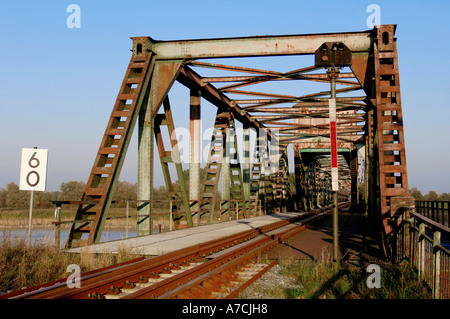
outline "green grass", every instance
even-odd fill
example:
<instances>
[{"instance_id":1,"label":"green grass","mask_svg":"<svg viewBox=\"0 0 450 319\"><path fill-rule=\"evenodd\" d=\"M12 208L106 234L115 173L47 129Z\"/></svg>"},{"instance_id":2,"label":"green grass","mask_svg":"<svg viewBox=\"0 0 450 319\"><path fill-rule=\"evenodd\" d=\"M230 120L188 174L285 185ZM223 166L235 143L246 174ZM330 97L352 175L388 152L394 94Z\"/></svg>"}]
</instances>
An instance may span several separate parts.
<instances>
[{"instance_id":1,"label":"green grass","mask_svg":"<svg viewBox=\"0 0 450 319\"><path fill-rule=\"evenodd\" d=\"M29 246L22 240L12 240L5 238L0 245L0 293L10 292L64 278L68 277L71 273L67 272L67 267L71 264L78 264L83 272L104 267L117 263L136 258L137 256L129 254L124 250L119 250L118 255L103 254L95 255L86 251L79 254L71 254L62 252L54 248L53 244L34 246Z\"/></svg>"},{"instance_id":2,"label":"green grass","mask_svg":"<svg viewBox=\"0 0 450 319\"><path fill-rule=\"evenodd\" d=\"M289 280L279 280L269 279L273 284L259 283L252 284L252 292L243 292L240 298L253 298L254 294L267 298L284 299L428 299L432 298L430 290L426 285L418 280L417 272L406 262L396 265L389 263L379 263L381 275L381 288L368 288L367 279L373 272L368 273L365 266L360 268L346 263L336 263L324 257L320 260L314 261L302 261L289 258L280 259L278 263L280 267L272 276L283 276ZM284 284L277 283L284 282Z\"/></svg>"},{"instance_id":3,"label":"green grass","mask_svg":"<svg viewBox=\"0 0 450 319\"><path fill-rule=\"evenodd\" d=\"M366 273L366 267L358 268L344 264L335 263L331 261L314 261L292 262L283 266L282 273L286 276L292 277L296 279L297 288L290 288L286 290L287 298L318 299L418 299L427 299L432 297L427 287L418 280L416 273L407 262L396 265L385 263L379 265L381 270L381 288L368 288L366 281L370 273Z\"/></svg>"}]
</instances>

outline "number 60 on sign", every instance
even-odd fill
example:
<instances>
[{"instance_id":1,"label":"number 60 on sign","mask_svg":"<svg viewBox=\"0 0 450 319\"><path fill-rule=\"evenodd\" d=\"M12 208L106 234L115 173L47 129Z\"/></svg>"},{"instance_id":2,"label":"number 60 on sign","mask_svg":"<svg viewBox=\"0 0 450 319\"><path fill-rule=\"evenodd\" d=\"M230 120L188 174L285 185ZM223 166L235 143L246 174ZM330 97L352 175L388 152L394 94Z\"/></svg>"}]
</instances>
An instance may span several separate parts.
<instances>
[{"instance_id":1,"label":"number 60 on sign","mask_svg":"<svg viewBox=\"0 0 450 319\"><path fill-rule=\"evenodd\" d=\"M45 191L46 184L46 180L47 160L48 150L44 149L30 148L23 148L22 151L21 167L20 178L20 190Z\"/></svg>"}]
</instances>

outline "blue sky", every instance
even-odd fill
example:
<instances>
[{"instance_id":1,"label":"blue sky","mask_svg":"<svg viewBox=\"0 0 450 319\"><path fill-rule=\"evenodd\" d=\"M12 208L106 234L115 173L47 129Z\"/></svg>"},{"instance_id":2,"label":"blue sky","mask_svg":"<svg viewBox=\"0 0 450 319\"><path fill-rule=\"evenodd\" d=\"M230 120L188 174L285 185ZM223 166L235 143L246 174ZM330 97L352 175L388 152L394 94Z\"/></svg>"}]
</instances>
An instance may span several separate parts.
<instances>
[{"instance_id":1,"label":"blue sky","mask_svg":"<svg viewBox=\"0 0 450 319\"><path fill-rule=\"evenodd\" d=\"M450 171L447 158L450 154L448 139L450 135L448 93L450 67L447 58L450 46L445 36L449 29L450 1L300 1L289 0L271 1L210 1L77 1L1 1L0 3L0 97L1 123L0 130L0 189L10 182L19 183L21 148L34 146L49 149L47 190L57 190L62 182L73 180L86 181L129 60L132 36L148 36L160 40L316 33L368 30L366 6L373 3L381 7L381 24L397 24L398 49L409 183L410 187L416 186L422 191L450 192ZM136 183L136 152L131 146L121 179ZM71 29L66 26L67 6L72 3L79 5L81 12L81 29ZM161 186L162 180L154 183Z\"/></svg>"}]
</instances>

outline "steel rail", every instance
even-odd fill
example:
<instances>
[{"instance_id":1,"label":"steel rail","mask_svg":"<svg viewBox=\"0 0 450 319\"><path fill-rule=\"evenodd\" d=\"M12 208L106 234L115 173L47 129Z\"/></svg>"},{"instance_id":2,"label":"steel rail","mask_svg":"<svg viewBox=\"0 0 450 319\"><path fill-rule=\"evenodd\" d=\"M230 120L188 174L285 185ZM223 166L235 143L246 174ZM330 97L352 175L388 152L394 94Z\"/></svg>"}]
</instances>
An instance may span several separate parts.
<instances>
[{"instance_id":1,"label":"steel rail","mask_svg":"<svg viewBox=\"0 0 450 319\"><path fill-rule=\"evenodd\" d=\"M192 296L197 298L202 297L209 298L214 294L228 299L234 297L240 292L274 266L275 262L268 264L249 279L245 280L241 283L238 276L235 275L238 269L243 268L256 260L258 256L306 228L307 224L317 220L326 215L326 213L320 213L299 222L291 224L259 236L243 246L211 260L211 265L223 263L214 269L203 274L196 279L181 286L158 297L158 299L184 299ZM226 278L222 280L217 280L217 277L225 275ZM130 299L136 297L136 295L127 297ZM141 296L145 296L142 291ZM228 287L227 291L223 290Z\"/></svg>"},{"instance_id":2,"label":"steel rail","mask_svg":"<svg viewBox=\"0 0 450 319\"><path fill-rule=\"evenodd\" d=\"M143 260L142 258L135 262L122 264L108 267L91 272L89 276L82 274L80 280L81 288L77 289L68 289L65 284L65 278L51 284L46 284L19 291L1 296L0 298L11 298L15 299L26 298L67 298L88 297L89 289L99 288L100 284L108 285L106 284L122 286L119 282L128 276L137 275L139 277L141 272L154 273L161 273L171 265L182 264L204 256L212 252L217 251L225 247L229 247L250 239L260 234L293 222L298 219L309 215L312 213L306 213L303 215L283 220L264 226L219 239L210 241L166 254ZM105 293L109 292L110 285L104 289ZM45 286L53 286L52 289L43 289Z\"/></svg>"},{"instance_id":3,"label":"steel rail","mask_svg":"<svg viewBox=\"0 0 450 319\"><path fill-rule=\"evenodd\" d=\"M80 283L80 288L68 288L64 279L58 281L54 284L45 284L22 291L0 296L1 299L58 299L119 298L127 299L160 297L181 286L187 285L197 278L207 278L208 282L216 271L234 265L242 265L253 259L256 254L275 245L300 229L307 221L324 213L329 207L289 218L264 226L222 238L175 251L170 253L142 260L136 260L93 271L88 274L81 274ZM211 258L207 257L214 254L221 256ZM230 272L230 270L220 272ZM211 277L206 274L211 273Z\"/></svg>"},{"instance_id":4,"label":"steel rail","mask_svg":"<svg viewBox=\"0 0 450 319\"><path fill-rule=\"evenodd\" d=\"M62 287L67 287L67 278L61 278L63 279L56 280L46 283L31 287L16 291L6 294L0 296L0 299L22 299L30 297L38 293L42 293ZM84 280L98 276L104 273L106 273L112 269L125 265L135 263L144 260L145 257L142 256L135 259L101 268L86 272L81 274L81 280Z\"/></svg>"}]
</instances>

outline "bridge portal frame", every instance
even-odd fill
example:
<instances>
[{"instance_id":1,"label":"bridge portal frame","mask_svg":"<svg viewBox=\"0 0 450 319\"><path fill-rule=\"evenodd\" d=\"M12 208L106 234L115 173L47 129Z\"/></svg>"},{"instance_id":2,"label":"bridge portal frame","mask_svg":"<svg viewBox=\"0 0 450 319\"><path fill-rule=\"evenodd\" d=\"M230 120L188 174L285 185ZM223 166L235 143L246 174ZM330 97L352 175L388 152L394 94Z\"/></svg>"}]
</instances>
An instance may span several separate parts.
<instances>
[{"instance_id":1,"label":"bridge portal frame","mask_svg":"<svg viewBox=\"0 0 450 319\"><path fill-rule=\"evenodd\" d=\"M249 161L249 144L244 142L243 174L240 166L233 166L238 176L236 180L230 160L229 144L233 138L228 129L236 119L245 126L245 140L249 140L249 128L265 134L271 145L267 150L272 163L272 174L284 177L276 180L286 181L287 145L292 144L294 148L296 187L297 194L291 202L296 208L308 208L304 199L308 192L308 180L301 157L301 149L330 148L323 107L327 105L327 91L298 97L238 90L243 87L259 83L294 79L329 82L325 74L315 73L319 68L311 66L285 73L205 62L211 59L251 57L312 55L325 42L344 43L352 53L351 73L340 72L337 84L348 86L336 91L339 95L362 89L365 95L357 97L341 96L336 98L337 108L338 148L347 148L353 155L358 145L365 148L365 169L366 209L373 225L379 230L380 242L389 256L392 229L398 222L398 208L413 205L408 193L407 175L396 39L395 34L396 25L382 25L366 31L338 33L169 41L158 41L148 37L132 37L132 56L92 169L66 246L70 247L99 242L103 228L135 124L138 123L138 200L143 201L137 210L143 217L138 221L139 233L150 233L151 224L154 154L155 142L159 152L161 164L178 163L176 136L171 135L172 151L165 150L157 133L160 125L171 125L172 117L168 94L175 80L189 88L191 95L190 106L191 152L198 151L200 98L207 100L218 108L212 143L219 143L217 155L211 147L210 160L216 155L226 159L214 166L215 172L203 181L203 195L200 177L200 165L190 163L189 187L192 196L189 200L183 186L178 190L170 190L171 181L168 170L164 174L170 198L182 200L173 217L191 227L201 223L201 206L205 204L208 196L215 200L220 171L222 186L222 199L228 200L232 197L251 202L251 180L253 173ZM258 173L260 190L272 189L268 207L281 207L274 202L276 198L286 205L286 195L279 197L276 189L282 189L281 194L288 194L285 186L272 184L272 180ZM225 77L203 77L192 68L206 68L246 73L246 75ZM229 94L253 95L253 99L231 99ZM352 176L351 189L355 206L356 179ZM177 180L183 180L182 167L177 165ZM215 82L228 82L233 84L220 88L214 86ZM263 170L266 165L263 154L261 163L252 165ZM295 103L289 107L267 107L288 102ZM354 154L350 164L352 175L356 172ZM234 182L240 185L236 194L232 187ZM250 212L251 204L243 210L244 216ZM270 115L251 115L254 110ZM206 190L208 185L212 186L212 193ZM198 200L196 204L191 206L190 200ZM164 104L164 114L158 113ZM346 79L356 78L355 83ZM197 158L193 152L190 159Z\"/></svg>"}]
</instances>

